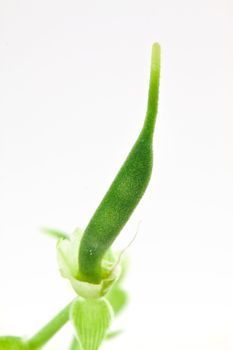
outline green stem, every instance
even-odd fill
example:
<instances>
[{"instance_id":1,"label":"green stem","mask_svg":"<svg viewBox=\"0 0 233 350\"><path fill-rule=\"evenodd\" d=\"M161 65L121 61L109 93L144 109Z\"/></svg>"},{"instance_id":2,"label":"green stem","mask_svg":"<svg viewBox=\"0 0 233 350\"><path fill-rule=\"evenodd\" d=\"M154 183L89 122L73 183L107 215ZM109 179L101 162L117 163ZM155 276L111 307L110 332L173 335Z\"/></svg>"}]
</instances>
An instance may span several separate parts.
<instances>
[{"instance_id":1,"label":"green stem","mask_svg":"<svg viewBox=\"0 0 233 350\"><path fill-rule=\"evenodd\" d=\"M69 311L71 304L70 302L63 310L62 310L50 321L38 332L27 341L30 350L34 350L39 348L41 347L49 341L65 324L69 319Z\"/></svg>"}]
</instances>

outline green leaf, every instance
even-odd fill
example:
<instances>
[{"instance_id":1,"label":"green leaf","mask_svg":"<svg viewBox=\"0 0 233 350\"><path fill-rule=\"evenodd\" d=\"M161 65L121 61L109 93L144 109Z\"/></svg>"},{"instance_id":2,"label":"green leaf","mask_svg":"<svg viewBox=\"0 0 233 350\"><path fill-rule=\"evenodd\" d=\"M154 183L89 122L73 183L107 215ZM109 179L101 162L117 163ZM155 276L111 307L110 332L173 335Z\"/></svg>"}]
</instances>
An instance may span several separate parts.
<instances>
[{"instance_id":1,"label":"green leaf","mask_svg":"<svg viewBox=\"0 0 233 350\"><path fill-rule=\"evenodd\" d=\"M122 311L124 309L128 302L128 296L127 292L117 285L113 287L107 295L107 299L110 303L113 309L115 315Z\"/></svg>"},{"instance_id":2,"label":"green leaf","mask_svg":"<svg viewBox=\"0 0 233 350\"><path fill-rule=\"evenodd\" d=\"M44 228L41 228L41 232L56 239L68 239L69 236L64 232L59 230L46 227L42 227Z\"/></svg>"},{"instance_id":3,"label":"green leaf","mask_svg":"<svg viewBox=\"0 0 233 350\"><path fill-rule=\"evenodd\" d=\"M27 345L21 338L12 336L2 336L4 337L0 337L0 350L29 350Z\"/></svg>"},{"instance_id":4,"label":"green leaf","mask_svg":"<svg viewBox=\"0 0 233 350\"><path fill-rule=\"evenodd\" d=\"M98 349L105 337L107 331L111 323L113 314L111 306L108 301L104 298L96 299L91 299L77 298L73 303L71 309L71 320L73 324L78 338L83 349L84 350L98 350Z\"/></svg>"},{"instance_id":5,"label":"green leaf","mask_svg":"<svg viewBox=\"0 0 233 350\"><path fill-rule=\"evenodd\" d=\"M116 337L120 335L120 333L121 335L123 331L124 330L121 329L117 330L110 332L106 335L106 340L111 340Z\"/></svg>"}]
</instances>

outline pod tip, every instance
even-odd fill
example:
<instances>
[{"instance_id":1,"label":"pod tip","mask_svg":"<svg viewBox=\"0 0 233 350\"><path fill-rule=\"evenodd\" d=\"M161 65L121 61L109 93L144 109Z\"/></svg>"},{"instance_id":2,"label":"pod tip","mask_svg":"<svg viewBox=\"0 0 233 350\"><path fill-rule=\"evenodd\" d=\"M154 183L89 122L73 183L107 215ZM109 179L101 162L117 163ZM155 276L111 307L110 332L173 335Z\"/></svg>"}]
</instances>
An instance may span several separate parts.
<instances>
[{"instance_id":1,"label":"pod tip","mask_svg":"<svg viewBox=\"0 0 233 350\"><path fill-rule=\"evenodd\" d=\"M153 48L154 49L160 50L160 44L156 42L155 44L154 42L152 46Z\"/></svg>"},{"instance_id":2,"label":"pod tip","mask_svg":"<svg viewBox=\"0 0 233 350\"><path fill-rule=\"evenodd\" d=\"M160 63L160 53L161 49L160 48L160 44L158 43L154 43L152 46L152 65L154 65L156 63Z\"/></svg>"}]
</instances>

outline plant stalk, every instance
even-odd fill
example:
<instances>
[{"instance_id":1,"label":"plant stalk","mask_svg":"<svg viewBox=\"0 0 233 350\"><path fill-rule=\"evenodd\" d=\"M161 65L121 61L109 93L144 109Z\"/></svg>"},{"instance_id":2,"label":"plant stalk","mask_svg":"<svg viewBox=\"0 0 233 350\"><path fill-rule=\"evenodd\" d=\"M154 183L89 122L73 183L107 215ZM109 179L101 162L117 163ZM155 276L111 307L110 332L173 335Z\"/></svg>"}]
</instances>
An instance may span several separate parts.
<instances>
[{"instance_id":1,"label":"plant stalk","mask_svg":"<svg viewBox=\"0 0 233 350\"><path fill-rule=\"evenodd\" d=\"M69 319L69 311L71 304L70 302L66 307L62 310L50 321L38 332L27 341L30 350L35 350L40 348L44 345L62 328L66 323Z\"/></svg>"}]
</instances>

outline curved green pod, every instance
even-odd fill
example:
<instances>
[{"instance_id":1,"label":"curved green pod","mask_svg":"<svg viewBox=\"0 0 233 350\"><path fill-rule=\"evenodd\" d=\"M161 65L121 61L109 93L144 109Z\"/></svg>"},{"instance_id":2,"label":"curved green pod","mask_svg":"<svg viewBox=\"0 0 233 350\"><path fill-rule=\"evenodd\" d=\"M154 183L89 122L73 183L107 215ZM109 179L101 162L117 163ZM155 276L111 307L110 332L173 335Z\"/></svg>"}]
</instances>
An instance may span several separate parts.
<instances>
[{"instance_id":1,"label":"curved green pod","mask_svg":"<svg viewBox=\"0 0 233 350\"><path fill-rule=\"evenodd\" d=\"M153 153L152 149L153 143L153 136L158 106L160 67L160 48L159 44L154 44L152 48L151 67L147 111L143 127L138 138L135 143L128 156L94 214L84 232L81 242L79 252L79 268L80 278L91 283L97 283L102 279L101 263L103 256L115 239L127 221L143 195L149 182L152 170Z\"/></svg>"}]
</instances>

